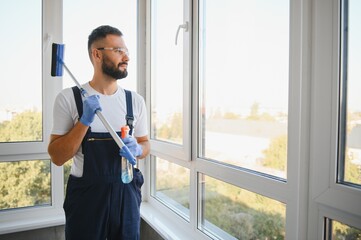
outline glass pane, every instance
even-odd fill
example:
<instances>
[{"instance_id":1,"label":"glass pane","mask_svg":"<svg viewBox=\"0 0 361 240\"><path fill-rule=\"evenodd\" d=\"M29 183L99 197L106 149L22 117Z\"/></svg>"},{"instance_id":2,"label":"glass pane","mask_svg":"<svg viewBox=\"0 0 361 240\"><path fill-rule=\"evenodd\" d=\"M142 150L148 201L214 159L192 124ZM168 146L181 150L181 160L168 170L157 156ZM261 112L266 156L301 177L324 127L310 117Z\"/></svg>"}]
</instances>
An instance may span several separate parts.
<instances>
[{"instance_id":1,"label":"glass pane","mask_svg":"<svg viewBox=\"0 0 361 240\"><path fill-rule=\"evenodd\" d=\"M88 37L92 30L101 25L110 25L119 29L122 33L130 54L130 59L128 67L128 75L126 78L119 80L119 84L124 88L136 91L137 83L137 5L137 1L131 0L79 0L75 1L71 0L63 0L63 37L65 46L65 51L64 58L67 65L80 84L86 83L92 79L93 75L93 68L90 61L87 48ZM68 74L64 72L64 87L71 87L76 85ZM81 17L78 16L81 12Z\"/></svg>"},{"instance_id":2,"label":"glass pane","mask_svg":"<svg viewBox=\"0 0 361 240\"><path fill-rule=\"evenodd\" d=\"M361 230L347 225L337 221L329 219L327 219L326 223L329 224L328 228L328 235L327 239L330 240L361 240Z\"/></svg>"},{"instance_id":3,"label":"glass pane","mask_svg":"<svg viewBox=\"0 0 361 240\"><path fill-rule=\"evenodd\" d=\"M16 1L0 1L0 28L2 32L0 42L2 49L0 57L0 77L1 81L0 100L0 142L42 141L42 40L42 1L14 0Z\"/></svg>"},{"instance_id":4,"label":"glass pane","mask_svg":"<svg viewBox=\"0 0 361 240\"><path fill-rule=\"evenodd\" d=\"M345 18L348 18L348 25L349 26L343 26L349 31L343 35L347 45L343 44L344 48L342 51L345 52L342 67L343 65L344 79L344 84L347 84L347 112L345 113L346 123L345 133L340 134L346 134L346 143L345 154L343 157L341 165L343 165L343 179L341 176L341 181L361 185L361 106L361 97L360 93L361 89L361 71L360 67L361 57L361 1L349 0L348 11L344 9ZM344 25L347 24L347 22L343 22Z\"/></svg>"},{"instance_id":5,"label":"glass pane","mask_svg":"<svg viewBox=\"0 0 361 240\"><path fill-rule=\"evenodd\" d=\"M256 0L252 1L240 0L210 1L202 0L200 6L200 40L199 45L200 67L200 103L199 110L201 131L199 156L277 176L286 179L287 165L287 144L289 56L289 1L269 0Z\"/></svg>"},{"instance_id":6,"label":"glass pane","mask_svg":"<svg viewBox=\"0 0 361 240\"><path fill-rule=\"evenodd\" d=\"M151 122L152 126L151 133L151 137L156 139L175 143L182 144L183 140L183 45L183 32L182 28L179 32L177 45L175 45L175 38L178 26L183 23L183 0L153 0L151 3L151 91Z\"/></svg>"},{"instance_id":7,"label":"glass pane","mask_svg":"<svg viewBox=\"0 0 361 240\"><path fill-rule=\"evenodd\" d=\"M234 239L229 236L239 239L285 239L285 223L286 205L280 202L226 183L204 175L200 175L199 184L201 204L200 202L201 218L200 229L205 232L216 236L222 239Z\"/></svg>"},{"instance_id":8,"label":"glass pane","mask_svg":"<svg viewBox=\"0 0 361 240\"><path fill-rule=\"evenodd\" d=\"M33 160L31 161L3 162L0 163L0 210L25 207L44 205L51 205L51 185L50 170L51 172L50 160Z\"/></svg>"},{"instance_id":9,"label":"glass pane","mask_svg":"<svg viewBox=\"0 0 361 240\"><path fill-rule=\"evenodd\" d=\"M189 220L189 207L190 185L190 173L189 169L183 167L160 158L154 157L153 159L156 164L155 197L164 203L175 211L183 217Z\"/></svg>"}]
</instances>

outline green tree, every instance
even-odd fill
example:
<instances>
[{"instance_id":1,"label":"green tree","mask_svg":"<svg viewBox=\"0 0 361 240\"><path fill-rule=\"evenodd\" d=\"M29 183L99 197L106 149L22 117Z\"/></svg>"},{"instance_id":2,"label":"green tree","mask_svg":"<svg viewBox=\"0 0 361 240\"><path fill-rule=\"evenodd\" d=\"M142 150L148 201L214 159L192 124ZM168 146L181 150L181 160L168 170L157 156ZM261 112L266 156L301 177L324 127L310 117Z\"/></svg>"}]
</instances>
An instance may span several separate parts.
<instances>
[{"instance_id":1,"label":"green tree","mask_svg":"<svg viewBox=\"0 0 361 240\"><path fill-rule=\"evenodd\" d=\"M360 240L361 238L361 230L354 228L336 221L332 223L333 225L333 239L356 240Z\"/></svg>"},{"instance_id":2,"label":"green tree","mask_svg":"<svg viewBox=\"0 0 361 240\"><path fill-rule=\"evenodd\" d=\"M169 140L177 142L181 142L181 140L183 136L183 121L182 114L180 113L174 113L171 117L167 122L167 123L162 125L158 130L157 128L157 137L161 139Z\"/></svg>"},{"instance_id":3,"label":"green tree","mask_svg":"<svg viewBox=\"0 0 361 240\"><path fill-rule=\"evenodd\" d=\"M263 113L261 114L259 110L260 106L261 105L257 102L256 102L252 104L251 109L250 115L245 119L249 120L264 121L275 121L276 119L268 113Z\"/></svg>"},{"instance_id":4,"label":"green tree","mask_svg":"<svg viewBox=\"0 0 361 240\"><path fill-rule=\"evenodd\" d=\"M354 164L350 161L354 160L350 157L349 152L350 151L349 148L346 148L345 160L344 173L344 181L353 183L357 184L361 184L361 166Z\"/></svg>"},{"instance_id":5,"label":"green tree","mask_svg":"<svg viewBox=\"0 0 361 240\"><path fill-rule=\"evenodd\" d=\"M50 160L33 160L31 161L5 162L0 163L0 209L4 209L38 205L50 203L51 190L50 185ZM0 124L0 142L26 141L36 141L42 139L42 121L41 112L27 111L17 115L10 121L5 121Z\"/></svg>"},{"instance_id":6,"label":"green tree","mask_svg":"<svg viewBox=\"0 0 361 240\"><path fill-rule=\"evenodd\" d=\"M29 111L25 111L25 112L18 114L10 121L6 121L0 124L0 142L5 142L26 141L42 141L42 117L41 112Z\"/></svg>"},{"instance_id":7,"label":"green tree","mask_svg":"<svg viewBox=\"0 0 361 240\"><path fill-rule=\"evenodd\" d=\"M258 102L254 102L256 103L253 103L251 107L251 111L249 117L246 119L253 120L259 120L259 108L260 104Z\"/></svg>"},{"instance_id":8,"label":"green tree","mask_svg":"<svg viewBox=\"0 0 361 240\"><path fill-rule=\"evenodd\" d=\"M211 178L206 178L205 181L207 184L205 189L204 206L204 218L208 221L222 229L238 239L254 240L259 239L284 239L285 233L285 209L282 203L237 187L230 184L227 184Z\"/></svg>"},{"instance_id":9,"label":"green tree","mask_svg":"<svg viewBox=\"0 0 361 240\"><path fill-rule=\"evenodd\" d=\"M269 148L263 151L264 157L264 161L263 159L262 165L268 167L283 171L287 170L287 135L283 135L276 138L272 139Z\"/></svg>"},{"instance_id":10,"label":"green tree","mask_svg":"<svg viewBox=\"0 0 361 240\"><path fill-rule=\"evenodd\" d=\"M50 161L37 160L33 161L28 161L8 162L0 163L0 209L16 208L21 207L38 205L50 203Z\"/></svg>"}]
</instances>

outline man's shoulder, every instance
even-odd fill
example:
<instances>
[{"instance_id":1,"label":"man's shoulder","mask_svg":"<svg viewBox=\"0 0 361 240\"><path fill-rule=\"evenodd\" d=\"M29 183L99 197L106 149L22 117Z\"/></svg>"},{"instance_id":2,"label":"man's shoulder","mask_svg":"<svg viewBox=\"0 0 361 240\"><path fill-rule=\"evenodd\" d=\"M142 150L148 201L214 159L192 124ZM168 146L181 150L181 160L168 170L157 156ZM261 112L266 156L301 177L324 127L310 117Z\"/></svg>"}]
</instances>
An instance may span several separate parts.
<instances>
[{"instance_id":1,"label":"man's shoulder","mask_svg":"<svg viewBox=\"0 0 361 240\"><path fill-rule=\"evenodd\" d=\"M121 91L119 91L125 93L125 91L126 91L130 92L132 97L133 101L137 102L141 102L145 100L144 99L140 94L133 90L125 89L120 87Z\"/></svg>"}]
</instances>

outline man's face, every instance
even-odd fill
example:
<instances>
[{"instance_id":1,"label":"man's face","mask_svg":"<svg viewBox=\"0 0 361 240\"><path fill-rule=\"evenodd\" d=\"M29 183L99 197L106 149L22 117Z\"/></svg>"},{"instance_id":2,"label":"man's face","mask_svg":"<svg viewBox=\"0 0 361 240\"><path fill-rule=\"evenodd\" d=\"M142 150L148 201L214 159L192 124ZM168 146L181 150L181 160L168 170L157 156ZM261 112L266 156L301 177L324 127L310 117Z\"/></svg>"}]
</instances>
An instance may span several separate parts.
<instances>
[{"instance_id":1,"label":"man's face","mask_svg":"<svg viewBox=\"0 0 361 240\"><path fill-rule=\"evenodd\" d=\"M101 66L103 73L117 80L127 77L128 73L127 68L129 59L128 52L126 46L122 37L114 35L108 35L103 43L104 46L99 48L102 53L103 58L102 61Z\"/></svg>"},{"instance_id":2,"label":"man's face","mask_svg":"<svg viewBox=\"0 0 361 240\"><path fill-rule=\"evenodd\" d=\"M127 77L128 73L126 66L129 64L126 62L122 62L118 63L111 60L105 55L103 59L102 65L102 69L103 73L117 80Z\"/></svg>"}]
</instances>

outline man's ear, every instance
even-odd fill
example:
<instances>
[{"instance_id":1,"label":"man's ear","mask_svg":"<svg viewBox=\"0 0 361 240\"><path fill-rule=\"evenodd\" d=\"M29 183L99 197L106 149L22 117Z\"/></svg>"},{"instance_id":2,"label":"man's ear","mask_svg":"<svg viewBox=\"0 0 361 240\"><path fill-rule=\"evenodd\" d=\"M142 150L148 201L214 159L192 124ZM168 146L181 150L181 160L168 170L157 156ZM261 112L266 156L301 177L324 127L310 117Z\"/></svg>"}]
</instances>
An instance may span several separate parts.
<instances>
[{"instance_id":1,"label":"man's ear","mask_svg":"<svg viewBox=\"0 0 361 240\"><path fill-rule=\"evenodd\" d=\"M101 61L102 56L101 55L100 51L95 48L93 48L91 52L92 54L92 60L97 62Z\"/></svg>"}]
</instances>

